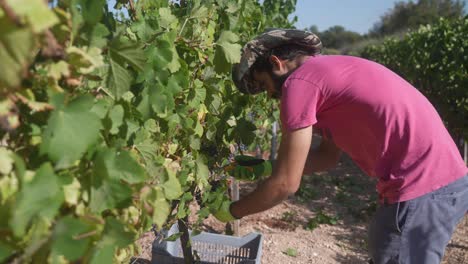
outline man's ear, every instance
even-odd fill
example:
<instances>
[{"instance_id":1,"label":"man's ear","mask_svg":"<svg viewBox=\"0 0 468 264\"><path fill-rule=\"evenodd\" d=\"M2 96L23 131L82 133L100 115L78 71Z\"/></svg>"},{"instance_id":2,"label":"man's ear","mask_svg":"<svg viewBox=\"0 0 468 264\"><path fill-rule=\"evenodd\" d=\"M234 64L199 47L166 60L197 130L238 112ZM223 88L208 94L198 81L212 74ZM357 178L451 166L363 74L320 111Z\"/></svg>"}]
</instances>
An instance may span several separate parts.
<instances>
[{"instance_id":1,"label":"man's ear","mask_svg":"<svg viewBox=\"0 0 468 264\"><path fill-rule=\"evenodd\" d=\"M272 66L272 70L273 72L279 74L277 73L282 73L285 65L284 64L282 60L276 56L275 55L271 55L269 58L269 62L270 62Z\"/></svg>"}]
</instances>

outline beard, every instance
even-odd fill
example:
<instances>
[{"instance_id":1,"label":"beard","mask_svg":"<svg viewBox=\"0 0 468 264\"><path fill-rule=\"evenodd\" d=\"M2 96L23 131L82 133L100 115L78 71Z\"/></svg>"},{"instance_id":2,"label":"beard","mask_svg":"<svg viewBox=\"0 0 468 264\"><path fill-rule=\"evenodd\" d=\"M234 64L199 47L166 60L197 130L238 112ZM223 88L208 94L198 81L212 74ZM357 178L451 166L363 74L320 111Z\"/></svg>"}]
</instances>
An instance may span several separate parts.
<instances>
[{"instance_id":1,"label":"beard","mask_svg":"<svg viewBox=\"0 0 468 264\"><path fill-rule=\"evenodd\" d=\"M280 99L282 94L282 88L284 84L284 83L287 79L292 73L294 71L290 71L281 76L277 75L271 72L270 71L270 75L273 81L274 85L274 93L270 96L275 99Z\"/></svg>"}]
</instances>

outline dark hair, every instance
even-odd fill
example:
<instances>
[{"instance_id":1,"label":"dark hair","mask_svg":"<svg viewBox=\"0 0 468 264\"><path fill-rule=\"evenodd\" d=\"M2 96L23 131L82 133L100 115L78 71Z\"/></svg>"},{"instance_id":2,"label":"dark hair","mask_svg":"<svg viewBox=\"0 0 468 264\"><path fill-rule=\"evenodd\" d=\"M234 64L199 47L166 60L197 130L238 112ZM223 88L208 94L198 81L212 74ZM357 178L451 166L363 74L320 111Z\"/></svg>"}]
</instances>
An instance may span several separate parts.
<instances>
[{"instance_id":1,"label":"dark hair","mask_svg":"<svg viewBox=\"0 0 468 264\"><path fill-rule=\"evenodd\" d=\"M271 50L265 56L258 58L251 68L251 74L253 74L253 71L266 72L270 73L272 69L272 66L269 60L270 56L273 55L283 60L292 60L299 56L312 55L313 53L302 46L295 44L290 44L284 45L278 47Z\"/></svg>"}]
</instances>

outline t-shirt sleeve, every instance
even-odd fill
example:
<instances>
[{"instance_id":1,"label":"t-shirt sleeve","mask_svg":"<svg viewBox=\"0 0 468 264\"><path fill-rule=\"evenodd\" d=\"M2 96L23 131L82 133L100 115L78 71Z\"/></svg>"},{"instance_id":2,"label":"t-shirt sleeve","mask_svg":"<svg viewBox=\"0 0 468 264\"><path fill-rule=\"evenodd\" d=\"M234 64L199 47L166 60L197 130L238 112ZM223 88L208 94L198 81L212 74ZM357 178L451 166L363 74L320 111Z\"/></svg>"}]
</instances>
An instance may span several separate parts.
<instances>
[{"instance_id":1,"label":"t-shirt sleeve","mask_svg":"<svg viewBox=\"0 0 468 264\"><path fill-rule=\"evenodd\" d=\"M294 79L287 79L282 89L281 105L280 110L280 116L283 128L287 131L289 131L314 125L317 121L316 115L322 101L322 93L319 87L314 84L302 79L292 78Z\"/></svg>"}]
</instances>

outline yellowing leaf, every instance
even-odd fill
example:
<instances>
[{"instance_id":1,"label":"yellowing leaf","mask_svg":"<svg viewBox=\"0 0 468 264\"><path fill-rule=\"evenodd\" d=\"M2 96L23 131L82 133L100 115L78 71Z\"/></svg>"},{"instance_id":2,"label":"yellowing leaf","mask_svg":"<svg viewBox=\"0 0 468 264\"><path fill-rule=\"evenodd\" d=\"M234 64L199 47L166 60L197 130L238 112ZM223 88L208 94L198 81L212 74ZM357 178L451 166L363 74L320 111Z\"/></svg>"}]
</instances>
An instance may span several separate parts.
<instances>
[{"instance_id":1,"label":"yellowing leaf","mask_svg":"<svg viewBox=\"0 0 468 264\"><path fill-rule=\"evenodd\" d=\"M18 27L5 16L0 14L0 92L4 92L10 89L18 87L27 68L31 62L37 50L38 45L36 36L33 33L28 27Z\"/></svg>"},{"instance_id":2,"label":"yellowing leaf","mask_svg":"<svg viewBox=\"0 0 468 264\"><path fill-rule=\"evenodd\" d=\"M11 7L16 14L21 17L24 18L31 27L35 33L39 33L48 28L59 22L57 17L48 7L46 3L42 0L6 0L7 4Z\"/></svg>"},{"instance_id":3,"label":"yellowing leaf","mask_svg":"<svg viewBox=\"0 0 468 264\"><path fill-rule=\"evenodd\" d=\"M163 191L164 189L165 196L167 199L172 200L179 198L182 194L182 188L180 183L176 176L176 173L169 169L167 171L168 176L168 180L163 183L162 185Z\"/></svg>"}]
</instances>

